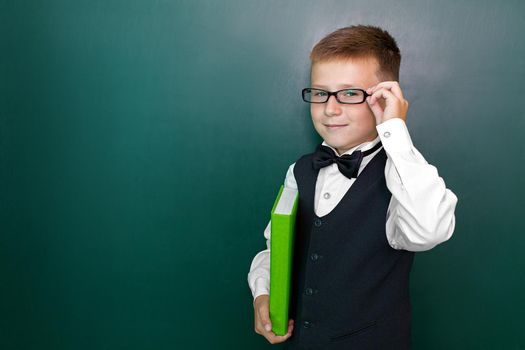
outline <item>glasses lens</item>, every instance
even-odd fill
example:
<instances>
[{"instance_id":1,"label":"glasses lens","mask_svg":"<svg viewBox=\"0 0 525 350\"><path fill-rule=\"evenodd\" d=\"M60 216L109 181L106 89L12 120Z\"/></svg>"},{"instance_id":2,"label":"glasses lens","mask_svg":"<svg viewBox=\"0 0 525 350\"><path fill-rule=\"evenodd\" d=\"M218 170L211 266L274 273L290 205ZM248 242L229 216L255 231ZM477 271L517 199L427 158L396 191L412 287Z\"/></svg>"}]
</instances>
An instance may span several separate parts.
<instances>
[{"instance_id":1,"label":"glasses lens","mask_svg":"<svg viewBox=\"0 0 525 350\"><path fill-rule=\"evenodd\" d=\"M308 102L317 103L322 103L327 101L328 97L328 93L325 91L317 89L308 89L310 88L303 90L303 99Z\"/></svg>"},{"instance_id":2,"label":"glasses lens","mask_svg":"<svg viewBox=\"0 0 525 350\"><path fill-rule=\"evenodd\" d=\"M348 90L343 90L339 92L338 92L337 96L339 100L343 103L360 103L364 101L364 92L360 90L354 89L346 89Z\"/></svg>"}]
</instances>

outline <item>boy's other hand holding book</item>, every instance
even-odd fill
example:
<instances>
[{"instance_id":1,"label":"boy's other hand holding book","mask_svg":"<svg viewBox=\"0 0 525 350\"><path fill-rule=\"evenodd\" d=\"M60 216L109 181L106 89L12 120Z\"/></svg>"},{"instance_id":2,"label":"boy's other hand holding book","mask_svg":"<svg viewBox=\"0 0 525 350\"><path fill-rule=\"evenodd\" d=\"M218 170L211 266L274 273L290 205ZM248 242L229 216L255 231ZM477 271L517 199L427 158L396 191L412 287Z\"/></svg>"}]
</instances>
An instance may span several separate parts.
<instances>
[{"instance_id":1,"label":"boy's other hand holding book","mask_svg":"<svg viewBox=\"0 0 525 350\"><path fill-rule=\"evenodd\" d=\"M272 344L282 343L291 337L294 325L294 321L290 319L289 321L287 334L283 336L277 336L272 330L272 326L271 321L269 315L269 295L260 295L255 299L254 304L255 328L255 332L263 336Z\"/></svg>"}]
</instances>

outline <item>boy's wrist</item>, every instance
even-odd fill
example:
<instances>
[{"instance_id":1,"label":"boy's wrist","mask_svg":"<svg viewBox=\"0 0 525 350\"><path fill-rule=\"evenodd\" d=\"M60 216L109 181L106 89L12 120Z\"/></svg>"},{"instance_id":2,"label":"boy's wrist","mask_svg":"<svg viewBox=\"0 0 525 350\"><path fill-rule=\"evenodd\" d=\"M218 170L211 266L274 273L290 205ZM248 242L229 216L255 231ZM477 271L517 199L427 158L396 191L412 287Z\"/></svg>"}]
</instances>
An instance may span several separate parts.
<instances>
[{"instance_id":1,"label":"boy's wrist","mask_svg":"<svg viewBox=\"0 0 525 350\"><path fill-rule=\"evenodd\" d=\"M399 116L397 117L391 117L384 119L377 124L378 125L380 125L392 120L399 120L397 119L401 120L406 123L406 116L404 117Z\"/></svg>"},{"instance_id":2,"label":"boy's wrist","mask_svg":"<svg viewBox=\"0 0 525 350\"><path fill-rule=\"evenodd\" d=\"M393 117L383 120L375 126L377 126L382 125L391 121L398 122L400 120L406 123L406 118L398 117Z\"/></svg>"}]
</instances>

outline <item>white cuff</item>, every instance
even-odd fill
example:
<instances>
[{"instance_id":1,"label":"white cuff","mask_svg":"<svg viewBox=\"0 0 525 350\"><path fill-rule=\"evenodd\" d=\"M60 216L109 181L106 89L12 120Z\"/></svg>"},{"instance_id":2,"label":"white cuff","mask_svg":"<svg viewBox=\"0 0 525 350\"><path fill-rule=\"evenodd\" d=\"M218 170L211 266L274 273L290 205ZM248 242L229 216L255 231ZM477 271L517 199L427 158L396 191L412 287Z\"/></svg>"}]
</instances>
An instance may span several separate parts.
<instances>
[{"instance_id":1,"label":"white cuff","mask_svg":"<svg viewBox=\"0 0 525 350\"><path fill-rule=\"evenodd\" d=\"M413 144L408 131L406 124L403 119L399 118L392 118L376 126L379 135L382 143L386 151L398 153L399 152L409 152L412 150Z\"/></svg>"},{"instance_id":2,"label":"white cuff","mask_svg":"<svg viewBox=\"0 0 525 350\"><path fill-rule=\"evenodd\" d=\"M252 293L254 301L258 296L263 295L269 295L269 284L267 280L264 278L260 277L255 280L254 287L255 287Z\"/></svg>"}]
</instances>

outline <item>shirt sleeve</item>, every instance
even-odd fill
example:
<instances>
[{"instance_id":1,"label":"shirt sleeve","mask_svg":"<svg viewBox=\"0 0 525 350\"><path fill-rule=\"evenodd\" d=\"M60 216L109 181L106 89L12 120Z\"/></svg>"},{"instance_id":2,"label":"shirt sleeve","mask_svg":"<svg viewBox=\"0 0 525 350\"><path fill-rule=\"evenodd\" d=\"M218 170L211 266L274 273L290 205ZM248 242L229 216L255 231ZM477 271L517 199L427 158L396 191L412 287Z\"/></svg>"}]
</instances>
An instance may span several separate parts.
<instances>
[{"instance_id":1,"label":"shirt sleeve","mask_svg":"<svg viewBox=\"0 0 525 350\"><path fill-rule=\"evenodd\" d=\"M454 212L458 200L456 196L451 190L447 189L443 179L439 176L436 167L429 164L413 145L405 122L399 118L392 118L376 126L384 148L388 157L385 167L386 184L392 195L387 214L386 233L389 244L395 249L402 249L415 252L429 250L452 237L455 226L455 217Z\"/></svg>"},{"instance_id":2,"label":"shirt sleeve","mask_svg":"<svg viewBox=\"0 0 525 350\"><path fill-rule=\"evenodd\" d=\"M252 293L253 299L255 299L261 295L269 295L270 269L270 250L271 228L271 221L269 221L264 232L264 236L266 240L266 249L256 254L252 261L248 275L248 283ZM293 173L295 163L288 168L283 187L297 189L297 183Z\"/></svg>"}]
</instances>

